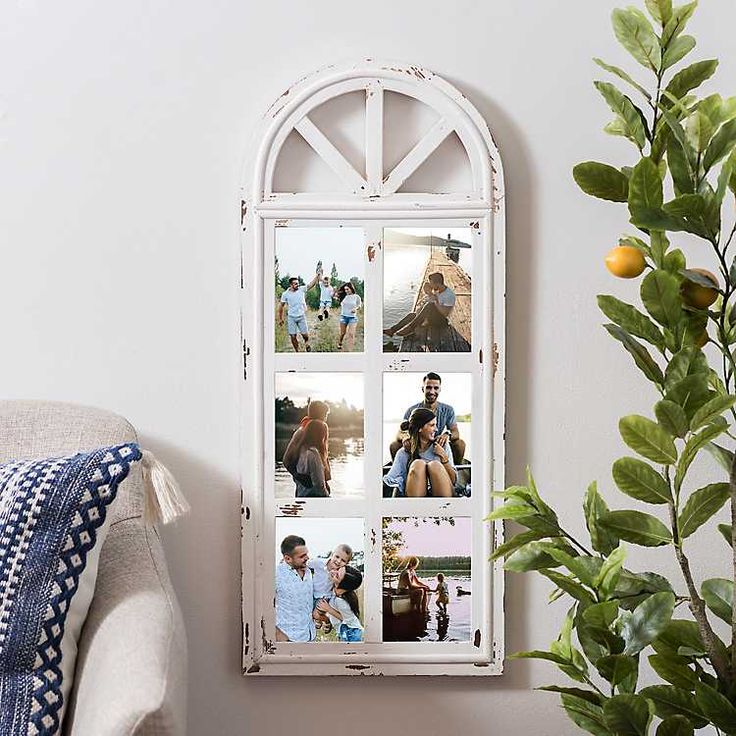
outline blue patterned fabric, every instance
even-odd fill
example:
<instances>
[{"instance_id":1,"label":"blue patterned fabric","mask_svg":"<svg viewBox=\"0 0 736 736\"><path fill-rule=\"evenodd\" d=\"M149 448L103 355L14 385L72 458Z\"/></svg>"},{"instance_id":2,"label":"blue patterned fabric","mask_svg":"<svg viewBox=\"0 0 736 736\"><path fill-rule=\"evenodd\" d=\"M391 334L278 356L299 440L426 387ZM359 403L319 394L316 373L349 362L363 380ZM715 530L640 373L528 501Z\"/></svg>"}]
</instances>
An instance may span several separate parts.
<instances>
[{"instance_id":1,"label":"blue patterned fabric","mask_svg":"<svg viewBox=\"0 0 736 736\"><path fill-rule=\"evenodd\" d=\"M131 463L141 459L141 452L136 444L125 444L64 458L12 462L0 466L0 736L52 735L58 733L64 704L62 688L61 645L70 606L79 586L79 581L119 485L128 475Z\"/></svg>"}]
</instances>

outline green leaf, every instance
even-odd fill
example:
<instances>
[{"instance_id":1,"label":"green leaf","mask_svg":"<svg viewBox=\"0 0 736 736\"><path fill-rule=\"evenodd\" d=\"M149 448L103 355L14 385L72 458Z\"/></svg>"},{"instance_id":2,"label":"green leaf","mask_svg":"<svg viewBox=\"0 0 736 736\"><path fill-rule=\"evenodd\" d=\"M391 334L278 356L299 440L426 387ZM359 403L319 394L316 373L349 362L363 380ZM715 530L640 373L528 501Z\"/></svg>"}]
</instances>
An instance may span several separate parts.
<instances>
[{"instance_id":1,"label":"green leaf","mask_svg":"<svg viewBox=\"0 0 736 736\"><path fill-rule=\"evenodd\" d=\"M640 290L641 299L647 311L657 322L666 327L675 328L682 317L682 304L679 292L679 283L678 278L664 270L657 269L652 271L643 279Z\"/></svg>"},{"instance_id":2,"label":"green leaf","mask_svg":"<svg viewBox=\"0 0 736 736\"><path fill-rule=\"evenodd\" d=\"M707 485L691 494L679 516L678 521L681 538L685 539L691 535L703 524L719 511L730 496L729 483L716 483Z\"/></svg>"},{"instance_id":3,"label":"green leaf","mask_svg":"<svg viewBox=\"0 0 736 736\"><path fill-rule=\"evenodd\" d=\"M665 399L676 403L682 407L687 417L692 419L696 411L708 402L712 397L712 393L708 385L708 377L704 374L696 373L698 374L689 375L673 385L667 391Z\"/></svg>"},{"instance_id":4,"label":"green leaf","mask_svg":"<svg viewBox=\"0 0 736 736\"><path fill-rule=\"evenodd\" d=\"M647 142L647 132L642 111L634 105L632 101L612 84L607 82L596 81L594 84L618 119L621 123L620 134L633 142L641 152Z\"/></svg>"},{"instance_id":5,"label":"green leaf","mask_svg":"<svg viewBox=\"0 0 736 736\"><path fill-rule=\"evenodd\" d=\"M638 674L638 661L635 657L617 654L619 655L608 655L603 657L596 662L596 668L601 676L611 684L616 686L633 676Z\"/></svg>"},{"instance_id":6,"label":"green leaf","mask_svg":"<svg viewBox=\"0 0 736 736\"><path fill-rule=\"evenodd\" d=\"M655 713L661 718L665 719L677 715L685 716L696 728L701 728L707 725L707 721L704 717L692 693L670 685L656 685L641 689L640 694L654 703Z\"/></svg>"},{"instance_id":7,"label":"green leaf","mask_svg":"<svg viewBox=\"0 0 736 736\"><path fill-rule=\"evenodd\" d=\"M704 447L726 472L730 475L734 459L734 454L729 450L712 442L710 442Z\"/></svg>"},{"instance_id":8,"label":"green leaf","mask_svg":"<svg viewBox=\"0 0 736 736\"><path fill-rule=\"evenodd\" d=\"M668 433L674 437L684 438L688 430L688 421L684 411L679 405L671 401L665 400L661 400L654 406L655 415L659 423Z\"/></svg>"},{"instance_id":9,"label":"green leaf","mask_svg":"<svg viewBox=\"0 0 736 736\"><path fill-rule=\"evenodd\" d=\"M605 599L609 598L617 584L626 555L626 551L624 545L620 545L613 551L612 551L604 561L599 572L594 581L594 587L599 591L601 596Z\"/></svg>"},{"instance_id":10,"label":"green leaf","mask_svg":"<svg viewBox=\"0 0 736 736\"><path fill-rule=\"evenodd\" d=\"M658 464L674 464L677 459L677 450L671 437L655 422L644 417L636 415L629 415L619 420L619 430L625 443L638 454Z\"/></svg>"},{"instance_id":11,"label":"green leaf","mask_svg":"<svg viewBox=\"0 0 736 736\"><path fill-rule=\"evenodd\" d=\"M546 551L555 561L564 566L585 585L592 586L594 577L591 571L585 566L584 557L573 555L564 550L550 546Z\"/></svg>"},{"instance_id":12,"label":"green leaf","mask_svg":"<svg viewBox=\"0 0 736 736\"><path fill-rule=\"evenodd\" d=\"M587 605L593 603L594 600L592 594L573 578L553 569L544 568L537 571L542 575L546 577L557 586L557 589L566 593L575 599Z\"/></svg>"},{"instance_id":13,"label":"green leaf","mask_svg":"<svg viewBox=\"0 0 736 736\"><path fill-rule=\"evenodd\" d=\"M663 203L663 186L661 176L657 165L651 158L645 157L634 167L629 183L628 201L630 210L633 214L635 208L660 208Z\"/></svg>"},{"instance_id":14,"label":"green leaf","mask_svg":"<svg viewBox=\"0 0 736 736\"><path fill-rule=\"evenodd\" d=\"M691 167L680 143L674 137L669 139L667 150L667 162L672 178L676 195L689 194L694 193L695 189L695 184Z\"/></svg>"},{"instance_id":15,"label":"green leaf","mask_svg":"<svg viewBox=\"0 0 736 736\"><path fill-rule=\"evenodd\" d=\"M648 657L649 662L653 670L664 680L677 687L687 690L693 691L698 680L696 673L689 666L689 658L673 654L655 654Z\"/></svg>"},{"instance_id":16,"label":"green leaf","mask_svg":"<svg viewBox=\"0 0 736 736\"><path fill-rule=\"evenodd\" d=\"M667 48L675 38L683 32L689 20L692 16L698 4L697 0L693 2L674 8L672 16L665 26L662 33L661 42L662 48Z\"/></svg>"},{"instance_id":17,"label":"green leaf","mask_svg":"<svg viewBox=\"0 0 736 736\"><path fill-rule=\"evenodd\" d=\"M633 510L611 511L601 519L601 523L616 534L619 538L637 545L650 547L666 545L672 541L671 533L661 521L652 515Z\"/></svg>"},{"instance_id":18,"label":"green leaf","mask_svg":"<svg viewBox=\"0 0 736 736\"><path fill-rule=\"evenodd\" d=\"M720 523L722 524L718 524L718 530L724 538L729 547L732 547L732 526L729 524Z\"/></svg>"},{"instance_id":19,"label":"green leaf","mask_svg":"<svg viewBox=\"0 0 736 736\"><path fill-rule=\"evenodd\" d=\"M721 730L731 734L736 733L736 710L726 697L720 694L716 689L710 687L700 682L696 687L695 692L695 696L697 704L705 717L709 719L711 723Z\"/></svg>"},{"instance_id":20,"label":"green leaf","mask_svg":"<svg viewBox=\"0 0 736 736\"><path fill-rule=\"evenodd\" d=\"M661 269L667 260L667 250L670 244L664 232L658 231L654 231L650 233L651 249L651 256L657 268Z\"/></svg>"},{"instance_id":21,"label":"green leaf","mask_svg":"<svg viewBox=\"0 0 736 736\"><path fill-rule=\"evenodd\" d=\"M518 659L537 659L549 661L559 665L565 665L569 664L569 659L549 651L541 650L531 650L529 651L516 652L508 655L508 658L513 660Z\"/></svg>"},{"instance_id":22,"label":"green leaf","mask_svg":"<svg viewBox=\"0 0 736 736\"><path fill-rule=\"evenodd\" d=\"M662 68L666 70L676 64L696 47L696 39L688 35L682 35L675 39L664 53L662 57Z\"/></svg>"},{"instance_id":23,"label":"green leaf","mask_svg":"<svg viewBox=\"0 0 736 736\"><path fill-rule=\"evenodd\" d=\"M532 541L536 541L544 537L544 533L530 529L529 531L518 533L494 550L491 556L491 561L502 557L506 557L521 547Z\"/></svg>"},{"instance_id":24,"label":"green leaf","mask_svg":"<svg viewBox=\"0 0 736 736\"><path fill-rule=\"evenodd\" d=\"M646 7L653 19L663 26L665 26L672 16L673 8L672 0L645 0Z\"/></svg>"},{"instance_id":25,"label":"green leaf","mask_svg":"<svg viewBox=\"0 0 736 736\"><path fill-rule=\"evenodd\" d=\"M605 725L602 708L574 695L562 694L561 699L564 708L568 716L578 727L596 736L615 736Z\"/></svg>"},{"instance_id":26,"label":"green leaf","mask_svg":"<svg viewBox=\"0 0 736 736\"><path fill-rule=\"evenodd\" d=\"M585 623L595 628L604 629L608 629L612 626L618 615L618 602L615 600L608 601L594 604L584 609L582 613L582 617Z\"/></svg>"},{"instance_id":27,"label":"green leaf","mask_svg":"<svg viewBox=\"0 0 736 736\"><path fill-rule=\"evenodd\" d=\"M592 482L587 489L583 505L584 514L592 546L595 551L608 556L619 544L618 538L599 524L600 517L609 512L608 506L598 492L596 482Z\"/></svg>"},{"instance_id":28,"label":"green leaf","mask_svg":"<svg viewBox=\"0 0 736 736\"><path fill-rule=\"evenodd\" d=\"M602 696L593 691L580 688L556 686L554 685L544 686L536 687L535 690L552 692L571 695L582 699L594 705L600 705L602 701Z\"/></svg>"},{"instance_id":29,"label":"green leaf","mask_svg":"<svg viewBox=\"0 0 736 736\"><path fill-rule=\"evenodd\" d=\"M631 336L627 331L615 324L605 324L604 327L614 339L620 341L626 350L632 357L636 365L648 379L660 387L664 385L664 376L661 369L649 352L645 347Z\"/></svg>"},{"instance_id":30,"label":"green leaf","mask_svg":"<svg viewBox=\"0 0 736 736\"><path fill-rule=\"evenodd\" d=\"M663 210L668 214L679 217L692 218L702 217L705 209L705 202L702 196L697 194L683 194L664 204Z\"/></svg>"},{"instance_id":31,"label":"green leaf","mask_svg":"<svg viewBox=\"0 0 736 736\"><path fill-rule=\"evenodd\" d=\"M691 91L699 86L713 75L717 69L718 63L716 59L695 62L674 75L665 89L666 93L677 99L681 99Z\"/></svg>"},{"instance_id":32,"label":"green leaf","mask_svg":"<svg viewBox=\"0 0 736 736\"><path fill-rule=\"evenodd\" d=\"M573 177L580 188L587 194L601 199L618 202L628 202L628 180L624 174L614 167L598 162L588 161L576 165L573 170Z\"/></svg>"},{"instance_id":33,"label":"green leaf","mask_svg":"<svg viewBox=\"0 0 736 736\"><path fill-rule=\"evenodd\" d=\"M694 431L720 417L726 411L736 404L736 396L728 394L724 395L719 395L710 400L700 407L694 414L690 423L690 429Z\"/></svg>"},{"instance_id":34,"label":"green leaf","mask_svg":"<svg viewBox=\"0 0 736 736\"><path fill-rule=\"evenodd\" d=\"M629 74L619 67L611 65L598 58L594 58L593 61L601 68L613 74L630 85L645 97L646 99L651 100L652 98L651 94L643 87L632 78Z\"/></svg>"},{"instance_id":35,"label":"green leaf","mask_svg":"<svg viewBox=\"0 0 736 736\"><path fill-rule=\"evenodd\" d=\"M718 423L714 423L705 427L697 434L692 436L687 442L677 464L676 472L674 481L675 493L679 494L683 482L688 470L698 453L705 445L716 437L723 433L728 426L722 418Z\"/></svg>"},{"instance_id":36,"label":"green leaf","mask_svg":"<svg viewBox=\"0 0 736 736\"><path fill-rule=\"evenodd\" d=\"M634 609L633 614L624 624L621 634L625 641L626 645L623 653L627 655L635 655L647 646L663 632L671 619L674 610L675 596L669 592L661 592L651 596Z\"/></svg>"},{"instance_id":37,"label":"green leaf","mask_svg":"<svg viewBox=\"0 0 736 736\"><path fill-rule=\"evenodd\" d=\"M656 736L694 736L694 728L690 721L685 717L681 715L674 715L662 721L658 727L656 732Z\"/></svg>"},{"instance_id":38,"label":"green leaf","mask_svg":"<svg viewBox=\"0 0 736 736\"><path fill-rule=\"evenodd\" d=\"M527 504L511 501L513 502L507 502L500 506L494 509L492 513L488 515L487 520L491 521L504 520L508 519L513 520L522 518L526 516L531 516L537 513L535 508Z\"/></svg>"},{"instance_id":39,"label":"green leaf","mask_svg":"<svg viewBox=\"0 0 736 736\"><path fill-rule=\"evenodd\" d=\"M694 113L687 118L685 125L685 131L688 142L696 152L700 154L705 150L715 131L715 126L712 120L699 107Z\"/></svg>"},{"instance_id":40,"label":"green leaf","mask_svg":"<svg viewBox=\"0 0 736 736\"><path fill-rule=\"evenodd\" d=\"M734 584L732 580L719 578L713 578L703 582L701 588L701 594L708 608L719 618L729 625L732 623L732 611Z\"/></svg>"},{"instance_id":41,"label":"green leaf","mask_svg":"<svg viewBox=\"0 0 736 736\"><path fill-rule=\"evenodd\" d=\"M729 187L734 171L736 171L736 149L731 151L728 159L724 163L718 176L717 189L714 197L713 206L714 211L717 215L718 221L713 223L715 225L714 232L718 232L720 225L720 209L727 190Z\"/></svg>"},{"instance_id":42,"label":"green leaf","mask_svg":"<svg viewBox=\"0 0 736 736\"><path fill-rule=\"evenodd\" d=\"M673 655L704 655L706 651L697 624L693 621L681 619L673 619L662 633L652 644L657 653Z\"/></svg>"},{"instance_id":43,"label":"green leaf","mask_svg":"<svg viewBox=\"0 0 736 736\"><path fill-rule=\"evenodd\" d=\"M547 553L548 543L538 541L536 542L531 542L522 547L509 556L504 565L504 569L510 572L527 572L533 570L558 567L559 563Z\"/></svg>"},{"instance_id":44,"label":"green leaf","mask_svg":"<svg viewBox=\"0 0 736 736\"><path fill-rule=\"evenodd\" d=\"M664 348L664 338L660 329L645 315L633 306L621 301L615 297L607 295L598 295L597 300L599 308L610 320L631 334L648 342L661 350Z\"/></svg>"},{"instance_id":45,"label":"green leaf","mask_svg":"<svg viewBox=\"0 0 736 736\"><path fill-rule=\"evenodd\" d=\"M713 137L706 150L703 160L703 166L706 172L710 170L714 165L730 154L736 142L736 120L731 120L725 123Z\"/></svg>"},{"instance_id":46,"label":"green leaf","mask_svg":"<svg viewBox=\"0 0 736 736\"><path fill-rule=\"evenodd\" d=\"M604 720L609 729L618 736L647 736L652 716L649 709L649 705L645 698L634 694L620 694L612 697L603 703Z\"/></svg>"},{"instance_id":47,"label":"green leaf","mask_svg":"<svg viewBox=\"0 0 736 736\"><path fill-rule=\"evenodd\" d=\"M624 494L641 501L654 504L666 504L672 500L671 492L666 481L657 471L644 461L635 458L625 457L617 460L612 466L612 475L615 483Z\"/></svg>"},{"instance_id":48,"label":"green leaf","mask_svg":"<svg viewBox=\"0 0 736 736\"><path fill-rule=\"evenodd\" d=\"M615 9L612 14L613 29L616 37L623 47L641 64L656 73L660 69L661 59L661 52L659 40L645 15L640 11L634 8Z\"/></svg>"},{"instance_id":49,"label":"green leaf","mask_svg":"<svg viewBox=\"0 0 736 736\"><path fill-rule=\"evenodd\" d=\"M665 386L667 390L670 390L681 381L690 375L701 374L707 375L709 372L709 366L707 360L701 350L691 346L688 346L678 351L671 359L665 373Z\"/></svg>"}]
</instances>

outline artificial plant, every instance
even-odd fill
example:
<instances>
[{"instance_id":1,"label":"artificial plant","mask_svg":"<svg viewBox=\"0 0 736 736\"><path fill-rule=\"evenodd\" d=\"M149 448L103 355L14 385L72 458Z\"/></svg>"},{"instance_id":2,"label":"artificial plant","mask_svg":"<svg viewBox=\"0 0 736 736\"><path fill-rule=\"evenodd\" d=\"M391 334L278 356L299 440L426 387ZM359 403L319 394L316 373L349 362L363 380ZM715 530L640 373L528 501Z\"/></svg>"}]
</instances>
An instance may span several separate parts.
<instances>
[{"instance_id":1,"label":"artificial plant","mask_svg":"<svg viewBox=\"0 0 736 736\"><path fill-rule=\"evenodd\" d=\"M590 542L579 541L561 525L556 512L542 499L530 475L525 486L512 486L499 494L505 501L491 515L491 520L511 520L526 528L494 551L494 558L504 557L506 571L537 571L555 585L551 598L570 601L559 637L547 651L523 652L513 656L550 660L573 682L541 688L560 693L564 709L578 727L597 736L644 736L656 731L657 736L685 736L710 725L719 733L736 734L736 507L735 414L736 262L729 253L736 230L733 220L736 177L736 98L698 97L694 92L716 72L717 59L683 62L697 42L684 32L698 2L673 7L672 0L645 0L646 13L634 7L612 11L613 28L617 39L645 71L648 82L640 81L623 69L595 58L595 63L617 82L597 81L593 83L615 115L604 130L632 142L634 157L623 166L588 161L573 168L574 179L585 193L626 206L637 235L624 235L605 261L612 274L641 280L639 291L643 310L609 295L598 296L598 305L609 321L604 328L621 344L650 383L655 400L650 416L627 415L619 421L620 436L634 454L615 461L612 477L622 494L651 506L651 513L636 509L610 510L594 483L587 489L582 506ZM694 534L713 534L712 555L729 554L733 576L695 581L687 541ZM681 574L673 581L651 571L635 572L625 567L626 543L646 547L670 546ZM706 485L695 489L688 471L701 452L710 452L722 470ZM718 275L687 265L684 253L670 242L685 237L696 240L697 266L716 262ZM640 687L640 670L645 657L660 683ZM714 516L729 503L731 524L716 524Z\"/></svg>"}]
</instances>

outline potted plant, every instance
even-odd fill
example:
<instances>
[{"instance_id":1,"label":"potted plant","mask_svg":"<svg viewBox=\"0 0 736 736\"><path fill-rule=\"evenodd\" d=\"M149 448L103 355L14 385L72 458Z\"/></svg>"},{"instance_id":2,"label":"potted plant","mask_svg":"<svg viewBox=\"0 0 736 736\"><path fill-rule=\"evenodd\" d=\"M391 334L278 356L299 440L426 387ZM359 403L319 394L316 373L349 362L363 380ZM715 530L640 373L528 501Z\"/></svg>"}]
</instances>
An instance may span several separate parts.
<instances>
[{"instance_id":1,"label":"potted plant","mask_svg":"<svg viewBox=\"0 0 736 736\"><path fill-rule=\"evenodd\" d=\"M736 261L730 251L736 229L733 219L736 187L736 98L698 97L696 90L716 72L717 60L685 61L697 42L684 32L698 2L673 7L672 0L645 0L645 11L632 7L612 11L614 35L645 71L648 83L599 59L594 60L613 80L593 83L615 115L605 131L631 141L635 158L623 166L589 161L574 167L574 179L585 193L626 206L637 234L625 234L605 260L610 272L621 278L640 279L641 308L604 294L597 301L608 322L603 326L624 348L652 386L653 404L650 416L627 415L618 422L621 437L632 453L612 464L613 482L623 494L651 508L611 510L593 482L584 494L583 509L589 540L580 541L564 528L554 510L542 499L529 473L526 485L513 486L498 494L505 500L491 515L491 520L512 520L525 528L494 551L494 558L504 557L506 571L536 571L554 583L552 598L570 601L558 639L545 651L520 652L513 657L546 659L556 664L568 682L540 688L560 693L564 709L578 727L597 736L651 734L659 736L685 736L710 725L718 733L736 734L736 603L733 593L736 570L736 434L729 429L736 416L736 308ZM714 554L730 555L734 571L731 578L694 579L687 541L693 534L712 534ZM680 576L672 581L651 571L632 571L625 566L626 544L671 548ZM719 471L707 485L694 488L690 471L693 461L704 451L715 457ZM675 242L687 234L698 241L697 263L690 265ZM640 669L646 659L660 682L640 687ZM728 504L732 523L716 524L713 517ZM731 627L725 640L717 635L717 618ZM714 263L717 276L701 266Z\"/></svg>"}]
</instances>

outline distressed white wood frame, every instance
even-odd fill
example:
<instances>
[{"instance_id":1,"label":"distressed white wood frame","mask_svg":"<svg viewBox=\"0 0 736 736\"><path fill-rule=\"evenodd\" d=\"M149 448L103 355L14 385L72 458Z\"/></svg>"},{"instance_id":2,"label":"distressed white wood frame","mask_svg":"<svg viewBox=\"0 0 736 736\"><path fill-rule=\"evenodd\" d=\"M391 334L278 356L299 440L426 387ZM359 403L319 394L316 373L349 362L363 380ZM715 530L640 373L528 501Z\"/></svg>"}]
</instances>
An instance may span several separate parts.
<instances>
[{"instance_id":1,"label":"distressed white wood frame","mask_svg":"<svg viewBox=\"0 0 736 736\"><path fill-rule=\"evenodd\" d=\"M504 487L504 436L505 222L503 177L500 157L483 117L458 90L427 69L367 60L348 67L332 67L304 79L281 96L266 115L253 161L246 167L241 206L242 251L241 261L243 377L241 397L242 497L242 662L244 674L279 675L494 675L502 672L504 648L502 566L488 562L490 550L501 541L503 527L483 522L493 506L490 492ZM374 410L365 405L364 500L306 499L279 505L273 495L274 432L273 427L274 373L285 371L360 372L374 379L390 371L427 371L472 373L473 406L473 493L471 499L383 499L381 489L382 402L372 385ZM273 262L276 235L280 227L326 227L362 227L365 233L365 352L348 354L273 353L273 294L264 290ZM365 519L365 641L360 643L274 643L274 517L286 515L327 518L358 517ZM393 516L427 517L445 516L472 517L472 636L469 642L381 642L381 518ZM382 239L384 227L472 228L473 240L472 350L468 353L382 353L381 326L383 266ZM365 177L353 167L309 117L311 110L332 98L360 90L365 92ZM410 96L435 110L439 119L389 173L383 166L383 91ZM345 186L336 192L274 192L274 174L282 146L295 129ZM472 180L471 190L447 193L398 193L399 188L453 131L468 155Z\"/></svg>"}]
</instances>

